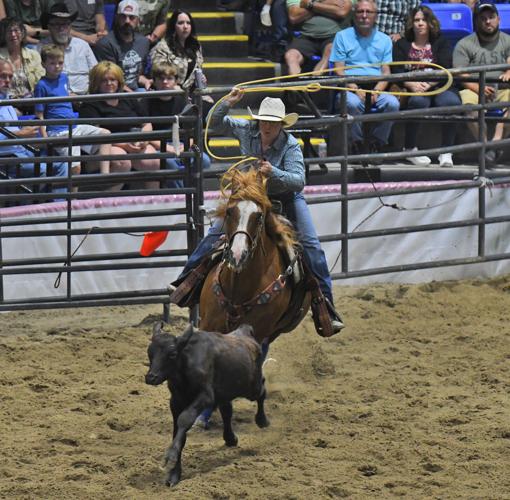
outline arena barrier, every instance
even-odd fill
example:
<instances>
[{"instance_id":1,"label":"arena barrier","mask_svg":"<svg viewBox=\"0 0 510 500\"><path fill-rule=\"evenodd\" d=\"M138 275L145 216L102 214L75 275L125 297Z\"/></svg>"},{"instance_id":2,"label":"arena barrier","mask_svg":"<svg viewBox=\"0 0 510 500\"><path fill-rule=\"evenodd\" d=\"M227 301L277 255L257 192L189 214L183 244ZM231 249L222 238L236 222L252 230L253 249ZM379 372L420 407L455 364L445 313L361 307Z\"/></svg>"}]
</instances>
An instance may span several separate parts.
<instances>
[{"instance_id":1,"label":"arena barrier","mask_svg":"<svg viewBox=\"0 0 510 500\"><path fill-rule=\"evenodd\" d=\"M479 105L400 112L391 115L351 117L344 115L300 120L296 135L335 128L341 132L343 155L307 158L306 163L329 165L340 162L341 185L318 188L308 187L306 192L335 279L360 282L373 281L372 276L385 280L423 281L507 272L509 256L507 229L509 219L507 187L510 177L487 178L484 161L484 150L510 144L508 139L495 144L486 142L483 132L486 126L485 111L494 107L494 103L485 103L482 97ZM61 180L54 177L0 180L0 188L11 191L0 195L0 203L24 203L50 200L52 196L38 188L44 184L65 183L70 191L60 196L64 201L0 208L0 310L150 303L168 303L166 285L177 273L204 230L204 196L199 151L203 149L201 99L195 99L197 113L190 117L180 117L180 123L193 123L189 134L195 146L181 156L189 164L183 175L164 171L101 175L83 175ZM352 121L420 119L426 116L436 120L466 121L465 111L477 111L481 131L478 141L453 148L478 150L480 161L477 177L468 181L385 185L375 182L353 185L347 182L350 163L373 159L376 155L347 155L347 129ZM97 190L71 192L72 187L160 179L182 175L185 187L181 189L129 190L113 193ZM170 230L167 242L149 258L141 257L138 251L144 232ZM46 145L91 143L91 139L75 138L71 135L65 139L11 140L2 143ZM142 140L149 138L169 139L169 132L130 133L107 136L109 141ZM40 156L35 162L72 161L72 156ZM390 76L391 81L419 79L419 73ZM387 153L379 155L382 160L408 157L409 153ZM484 68L462 68L456 72L480 71L479 82L485 84ZM81 96L69 100L104 99L105 96ZM436 154L444 151L436 147L418 154ZM150 156L163 160L172 154L161 152ZM439 72L427 72L427 79L440 78ZM214 203L215 193L206 193L208 204ZM2 159L2 165L19 161L15 159ZM201 93L222 92L226 89L212 89ZM68 125L90 120L67 120ZM160 117L171 124L176 117ZM344 84L356 78L336 79ZM107 126L108 119L93 120ZM99 160L104 157L96 155L88 159ZM22 186L28 187L32 192L23 192Z\"/></svg>"}]
</instances>

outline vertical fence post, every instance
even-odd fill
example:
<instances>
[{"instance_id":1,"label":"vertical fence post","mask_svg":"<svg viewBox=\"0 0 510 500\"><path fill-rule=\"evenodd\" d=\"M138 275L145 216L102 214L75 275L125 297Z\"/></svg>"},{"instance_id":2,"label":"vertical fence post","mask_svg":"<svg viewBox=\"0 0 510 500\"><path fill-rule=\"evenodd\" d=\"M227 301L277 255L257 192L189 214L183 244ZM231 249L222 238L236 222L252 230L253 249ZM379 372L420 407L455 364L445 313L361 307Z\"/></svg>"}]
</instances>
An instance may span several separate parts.
<instances>
[{"instance_id":1,"label":"vertical fence post","mask_svg":"<svg viewBox=\"0 0 510 500\"><path fill-rule=\"evenodd\" d=\"M482 146L479 152L479 177L484 179L486 171L485 158L487 139L487 126L485 118L485 107L486 101L485 97L486 73L484 70L479 73L479 104L483 106L478 112L478 141L482 143ZM482 222L478 226L478 256L481 257L485 256L485 220L486 192L485 183L482 183L478 190L478 214Z\"/></svg>"},{"instance_id":2,"label":"vertical fence post","mask_svg":"<svg viewBox=\"0 0 510 500\"><path fill-rule=\"evenodd\" d=\"M71 300L72 294L71 288L72 284L72 279L70 267L71 265L71 256L72 250L71 243L71 234L72 224L71 220L72 216L72 202L71 195L73 187L72 176L72 159L68 161L68 180L67 184L68 190L66 224L67 229L66 244L66 267L67 265L66 280L67 288L66 293L67 299ZM73 126L69 122L68 129L67 153L70 158L72 155L72 132Z\"/></svg>"},{"instance_id":3,"label":"vertical fence post","mask_svg":"<svg viewBox=\"0 0 510 500\"><path fill-rule=\"evenodd\" d=\"M342 145L341 176L341 194L346 197L348 193L348 133L346 97L346 91L342 90L340 93L340 107L339 111L341 120L341 128L340 126ZM344 198L341 202L341 233L345 236L348 232L348 199ZM344 237L341 241L341 268L343 273L348 272L348 239Z\"/></svg>"}]
</instances>

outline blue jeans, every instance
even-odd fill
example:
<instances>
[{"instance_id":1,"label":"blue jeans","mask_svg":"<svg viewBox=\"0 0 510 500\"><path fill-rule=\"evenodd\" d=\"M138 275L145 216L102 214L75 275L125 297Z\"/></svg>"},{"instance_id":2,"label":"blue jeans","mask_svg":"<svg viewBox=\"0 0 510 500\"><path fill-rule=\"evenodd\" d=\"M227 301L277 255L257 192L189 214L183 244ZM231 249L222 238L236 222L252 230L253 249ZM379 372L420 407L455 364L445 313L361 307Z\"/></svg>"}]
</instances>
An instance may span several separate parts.
<instances>
[{"instance_id":1,"label":"blue jeans","mask_svg":"<svg viewBox=\"0 0 510 500\"><path fill-rule=\"evenodd\" d=\"M271 18L273 31L272 36L272 42L279 44L285 44L288 34L288 25L287 8L285 0L274 0L271 9Z\"/></svg>"},{"instance_id":2,"label":"blue jeans","mask_svg":"<svg viewBox=\"0 0 510 500\"><path fill-rule=\"evenodd\" d=\"M295 193L293 200L284 205L284 211L289 219L293 224L297 234L298 239L303 248L303 255L308 266L316 278L318 279L320 288L324 295L333 303L331 279L325 255L318 238L312 219L310 211L302 193ZM216 219L205 237L203 238L189 258L179 278L183 277L193 269L197 267L204 257L212 250L213 246L219 239L223 232L223 219Z\"/></svg>"},{"instance_id":3,"label":"blue jeans","mask_svg":"<svg viewBox=\"0 0 510 500\"><path fill-rule=\"evenodd\" d=\"M383 145L388 143L388 139L394 122L386 120L386 121L375 122L371 124L371 137ZM395 96L387 94L379 94L374 106L377 113L394 112L399 110L399 101ZM346 99L347 112L354 117L365 113L365 104L354 92L347 92ZM351 137L353 141L363 141L362 122L356 122L351 125L350 131Z\"/></svg>"},{"instance_id":4,"label":"blue jeans","mask_svg":"<svg viewBox=\"0 0 510 500\"><path fill-rule=\"evenodd\" d=\"M407 109L423 109L433 107L461 105L461 100L460 95L456 89L449 89L440 94L433 96L413 96L409 98L407 105ZM457 123L442 123L441 128L442 132L441 137L441 147L451 146L454 144L457 127ZM417 136L419 128L419 122L410 122L406 128L405 145L405 149L413 149L417 143Z\"/></svg>"},{"instance_id":5,"label":"blue jeans","mask_svg":"<svg viewBox=\"0 0 510 500\"><path fill-rule=\"evenodd\" d=\"M68 164L64 162L53 162L53 176L57 177L68 177ZM20 163L20 174L22 178L29 178L34 176L35 167L35 163ZM52 186L52 193L63 193L67 192L67 186L63 185L58 186ZM34 156L32 153L27 151L25 154L17 152L15 155L20 158L33 158ZM9 176L14 177L16 174L16 165L10 165L7 170ZM40 163L40 176L42 177L46 176L46 172L47 168L45 163Z\"/></svg>"},{"instance_id":6,"label":"blue jeans","mask_svg":"<svg viewBox=\"0 0 510 500\"><path fill-rule=\"evenodd\" d=\"M177 158L166 158L166 169L171 170L184 170L185 166L183 162ZM165 188L184 188L184 181L181 179L169 179L165 181ZM206 153L202 153L202 170L210 169L211 163L210 157Z\"/></svg>"}]
</instances>

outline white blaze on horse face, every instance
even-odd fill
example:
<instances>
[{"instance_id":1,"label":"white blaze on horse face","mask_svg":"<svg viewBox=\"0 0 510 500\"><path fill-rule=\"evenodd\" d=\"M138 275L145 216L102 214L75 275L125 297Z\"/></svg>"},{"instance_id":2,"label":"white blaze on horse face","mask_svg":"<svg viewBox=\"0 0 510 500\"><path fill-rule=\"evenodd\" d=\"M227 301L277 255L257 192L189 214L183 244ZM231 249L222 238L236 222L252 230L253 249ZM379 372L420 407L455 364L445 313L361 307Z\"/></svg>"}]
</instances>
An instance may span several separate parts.
<instances>
[{"instance_id":1,"label":"white blaze on horse face","mask_svg":"<svg viewBox=\"0 0 510 500\"><path fill-rule=\"evenodd\" d=\"M232 256L237 266L241 263L243 252L249 252L249 248L251 243L248 237L244 232L248 233L248 223L251 215L259 211L258 206L253 201L241 200L237 206L240 213L238 226L235 230L240 232L235 235L231 243L231 250Z\"/></svg>"}]
</instances>

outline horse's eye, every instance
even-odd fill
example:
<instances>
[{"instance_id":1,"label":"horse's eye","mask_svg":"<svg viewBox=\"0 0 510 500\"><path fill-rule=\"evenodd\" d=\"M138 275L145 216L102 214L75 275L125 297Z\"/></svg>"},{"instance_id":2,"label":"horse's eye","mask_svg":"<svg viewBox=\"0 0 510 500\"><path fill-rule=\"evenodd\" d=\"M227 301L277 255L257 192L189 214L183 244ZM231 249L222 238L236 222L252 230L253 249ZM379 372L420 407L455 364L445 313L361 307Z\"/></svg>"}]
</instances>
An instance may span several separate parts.
<instances>
[{"instance_id":1,"label":"horse's eye","mask_svg":"<svg viewBox=\"0 0 510 500\"><path fill-rule=\"evenodd\" d=\"M257 214L257 220L260 222L263 218L263 214L264 213L260 212L258 213Z\"/></svg>"}]
</instances>

